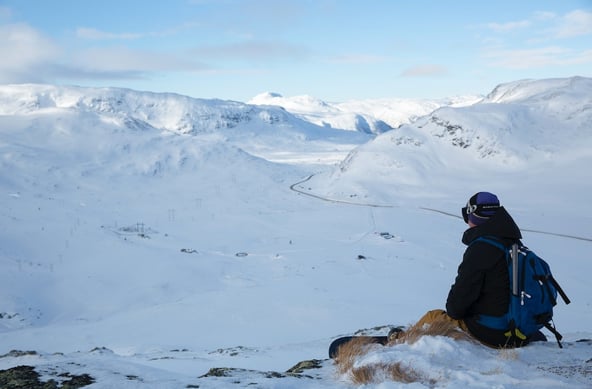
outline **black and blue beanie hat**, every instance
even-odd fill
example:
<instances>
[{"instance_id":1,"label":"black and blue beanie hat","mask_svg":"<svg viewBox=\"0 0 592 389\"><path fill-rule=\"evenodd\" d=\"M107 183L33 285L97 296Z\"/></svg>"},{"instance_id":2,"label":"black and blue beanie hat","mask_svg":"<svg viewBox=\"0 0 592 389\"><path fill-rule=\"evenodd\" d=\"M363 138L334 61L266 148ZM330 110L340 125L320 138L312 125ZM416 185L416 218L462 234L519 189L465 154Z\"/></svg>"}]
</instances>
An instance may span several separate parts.
<instances>
[{"instance_id":1,"label":"black and blue beanie hat","mask_svg":"<svg viewBox=\"0 0 592 389\"><path fill-rule=\"evenodd\" d=\"M500 207L500 203L498 198L495 194L488 192L478 192L469 199L466 206L462 208L462 215L465 222L466 223L470 222L476 225L480 225L489 220L490 217L494 215Z\"/></svg>"}]
</instances>

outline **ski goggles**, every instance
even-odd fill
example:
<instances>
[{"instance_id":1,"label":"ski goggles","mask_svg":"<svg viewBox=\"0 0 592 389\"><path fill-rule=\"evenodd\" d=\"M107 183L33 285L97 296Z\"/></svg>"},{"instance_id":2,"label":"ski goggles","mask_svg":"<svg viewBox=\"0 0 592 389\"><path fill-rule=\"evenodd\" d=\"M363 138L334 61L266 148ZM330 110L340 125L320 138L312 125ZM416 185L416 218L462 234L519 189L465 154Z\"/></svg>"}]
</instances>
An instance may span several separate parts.
<instances>
[{"instance_id":1,"label":"ski goggles","mask_svg":"<svg viewBox=\"0 0 592 389\"><path fill-rule=\"evenodd\" d=\"M500 204L471 204L468 202L466 206L461 208L461 211L463 219L465 223L468 223L469 215L477 212L477 211L481 212L483 211L492 210L500 208Z\"/></svg>"}]
</instances>

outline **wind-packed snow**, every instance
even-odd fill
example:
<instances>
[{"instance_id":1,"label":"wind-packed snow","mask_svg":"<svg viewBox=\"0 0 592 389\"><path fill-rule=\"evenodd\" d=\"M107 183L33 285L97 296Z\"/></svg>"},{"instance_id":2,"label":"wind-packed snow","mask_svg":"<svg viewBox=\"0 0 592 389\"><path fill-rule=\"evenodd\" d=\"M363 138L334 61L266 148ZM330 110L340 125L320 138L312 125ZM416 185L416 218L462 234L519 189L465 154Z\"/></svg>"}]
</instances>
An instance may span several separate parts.
<instances>
[{"instance_id":1,"label":"wind-packed snow","mask_svg":"<svg viewBox=\"0 0 592 389\"><path fill-rule=\"evenodd\" d=\"M318 126L323 119L330 124L335 112L379 118L383 103L325 105L312 98L298 106L279 108L266 99L256 105L112 88L84 88L43 85L0 85L0 370L30 364L46 378L58 379L59 373L91 374L94 388L224 388L228 387L313 388L355 387L347 377L338 375L326 352L332 339L359 331L385 334L390 326L411 324L429 309L442 308L464 249L460 238L466 226L456 215L475 191L493 190L523 229L524 243L548 261L573 304L556 306L555 323L566 339L562 350L552 340L517 350L498 350L441 337L427 337L412 345L377 346L357 363L405 363L422 373L425 380L408 385L383 379L371 387L389 388L410 387L584 388L592 386L592 343L576 341L592 338L592 295L590 289L592 230L591 178L592 144L592 79L577 77L568 79L519 81L501 85L482 101L460 106L445 103L410 115L404 125L386 132L339 130L337 125ZM299 361L317 359L319 368L292 375L284 373ZM234 368L219 376L203 376L216 367Z\"/></svg>"}]
</instances>

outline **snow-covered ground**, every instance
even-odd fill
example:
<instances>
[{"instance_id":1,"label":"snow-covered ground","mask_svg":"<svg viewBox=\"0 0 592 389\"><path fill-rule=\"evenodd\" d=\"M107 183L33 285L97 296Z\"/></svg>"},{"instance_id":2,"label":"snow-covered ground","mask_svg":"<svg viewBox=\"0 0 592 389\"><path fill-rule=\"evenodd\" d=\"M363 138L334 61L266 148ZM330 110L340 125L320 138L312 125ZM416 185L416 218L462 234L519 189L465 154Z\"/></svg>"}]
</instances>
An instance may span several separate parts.
<instances>
[{"instance_id":1,"label":"snow-covered ground","mask_svg":"<svg viewBox=\"0 0 592 389\"><path fill-rule=\"evenodd\" d=\"M60 373L89 374L95 379L94 388L177 388L194 387L329 388L354 386L347 376L338 375L326 352L331 339L361 330L384 334L390 325L410 325L429 309L442 308L463 251L460 238L465 228L458 211L473 193L484 189L495 192L523 230L524 242L547 260L573 303L557 305L555 323L566 339L562 350L553 341L517 350L496 350L443 338L425 338L416 344L374 348L358 364L404 362L423 373L425 380L410 385L380 379L373 387L492 387L583 388L592 386L592 343L576 341L592 338L592 294L590 288L592 229L591 179L592 143L592 79L574 77L569 79L521 81L501 85L479 103L463 107L443 106L396 129L376 135L321 125L268 103L263 106L127 90L24 85L0 86L0 370L22 365L35 366L45 379L66 380ZM302 360L316 360L316 368L297 373L284 373Z\"/></svg>"},{"instance_id":2,"label":"snow-covered ground","mask_svg":"<svg viewBox=\"0 0 592 389\"><path fill-rule=\"evenodd\" d=\"M449 106L456 107L472 105L482 100L482 96L460 96L452 98L434 100L424 99L383 99L357 100L335 103L323 101L307 95L289 97L285 97L277 93L267 92L256 96L250 100L248 104L279 106L293 114L319 126L379 134L412 122L418 118L428 114L441 107Z\"/></svg>"}]
</instances>

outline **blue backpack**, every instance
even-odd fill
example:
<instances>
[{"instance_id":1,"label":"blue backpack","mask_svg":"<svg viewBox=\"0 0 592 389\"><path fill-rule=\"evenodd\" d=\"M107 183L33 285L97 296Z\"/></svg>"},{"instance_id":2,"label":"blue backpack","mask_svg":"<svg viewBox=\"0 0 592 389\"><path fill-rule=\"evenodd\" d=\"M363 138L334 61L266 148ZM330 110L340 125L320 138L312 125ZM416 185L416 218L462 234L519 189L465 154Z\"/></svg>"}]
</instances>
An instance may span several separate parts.
<instances>
[{"instance_id":1,"label":"blue backpack","mask_svg":"<svg viewBox=\"0 0 592 389\"><path fill-rule=\"evenodd\" d=\"M487 327L500 330L508 330L505 334L510 341L512 339L518 343L527 343L529 339L544 326L555 335L558 345L562 348L561 341L562 337L556 329L553 323L553 308L557 302L557 294L559 293L567 305L571 302L553 277L548 263L520 243L515 243L509 247L492 237L480 237L471 243L480 241L493 245L504 252L508 266L508 271L510 279L510 300L508 312L501 317L484 315L479 315L479 323Z\"/></svg>"}]
</instances>

